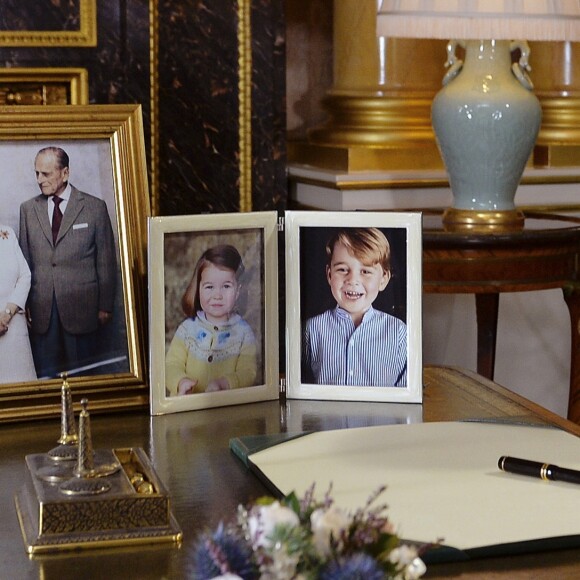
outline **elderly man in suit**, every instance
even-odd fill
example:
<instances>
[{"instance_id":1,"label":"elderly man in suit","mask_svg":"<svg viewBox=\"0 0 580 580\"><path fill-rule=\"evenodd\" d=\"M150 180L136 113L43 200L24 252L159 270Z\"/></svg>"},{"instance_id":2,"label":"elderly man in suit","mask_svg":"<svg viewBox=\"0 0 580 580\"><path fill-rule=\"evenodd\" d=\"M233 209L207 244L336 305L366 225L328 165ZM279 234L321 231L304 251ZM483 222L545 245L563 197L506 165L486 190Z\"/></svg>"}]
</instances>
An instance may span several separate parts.
<instances>
[{"instance_id":1,"label":"elderly man in suit","mask_svg":"<svg viewBox=\"0 0 580 580\"><path fill-rule=\"evenodd\" d=\"M20 206L20 245L32 272L32 285L28 300L28 308L30 317L32 350L38 377L43 378L54 376L93 364L102 356L98 330L112 318L117 274L117 262L112 228L105 201L80 191L69 183L69 157L63 149L56 147L47 147L38 152L35 159L35 174L41 193Z\"/></svg>"}]
</instances>

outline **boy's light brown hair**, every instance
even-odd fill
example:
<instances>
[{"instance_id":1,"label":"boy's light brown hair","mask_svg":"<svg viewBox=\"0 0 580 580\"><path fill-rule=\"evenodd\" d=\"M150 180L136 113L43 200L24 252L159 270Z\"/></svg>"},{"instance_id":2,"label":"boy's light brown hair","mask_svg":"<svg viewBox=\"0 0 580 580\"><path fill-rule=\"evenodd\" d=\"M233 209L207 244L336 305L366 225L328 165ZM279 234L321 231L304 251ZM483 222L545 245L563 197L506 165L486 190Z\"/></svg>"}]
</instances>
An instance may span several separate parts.
<instances>
[{"instance_id":1,"label":"boy's light brown hair","mask_svg":"<svg viewBox=\"0 0 580 580\"><path fill-rule=\"evenodd\" d=\"M391 273L391 255L389 242L384 234L378 228L344 228L336 232L328 241L326 245L327 263L328 268L331 264L332 256L335 247L337 243L342 243L347 249L351 253L362 263L369 266L379 264L386 273Z\"/></svg>"}]
</instances>

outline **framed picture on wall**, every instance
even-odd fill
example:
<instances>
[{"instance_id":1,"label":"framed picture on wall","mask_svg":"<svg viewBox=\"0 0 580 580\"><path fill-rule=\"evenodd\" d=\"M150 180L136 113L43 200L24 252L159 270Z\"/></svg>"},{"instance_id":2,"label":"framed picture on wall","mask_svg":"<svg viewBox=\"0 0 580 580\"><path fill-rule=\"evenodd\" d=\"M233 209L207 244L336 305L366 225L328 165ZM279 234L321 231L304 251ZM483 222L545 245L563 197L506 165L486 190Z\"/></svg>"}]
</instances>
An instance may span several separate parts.
<instances>
[{"instance_id":1,"label":"framed picture on wall","mask_svg":"<svg viewBox=\"0 0 580 580\"><path fill-rule=\"evenodd\" d=\"M25 47L66 47L91 47L97 45L97 0L79 0L64 2L56 2L52 0L36 0L32 3L20 2L16 3L4 2L0 31L0 44L4 46Z\"/></svg>"},{"instance_id":2,"label":"framed picture on wall","mask_svg":"<svg viewBox=\"0 0 580 580\"><path fill-rule=\"evenodd\" d=\"M60 414L62 374L67 374L73 397L78 391L91 400L93 410L145 406L147 399L143 331L145 312L143 280L146 260L146 220L150 209L141 110L139 105L10 106L0 110L0 169L4 178L0 190L0 252L4 269L0 283L0 419L35 418Z\"/></svg>"},{"instance_id":3,"label":"framed picture on wall","mask_svg":"<svg viewBox=\"0 0 580 580\"><path fill-rule=\"evenodd\" d=\"M149 219L149 308L151 380L151 411L154 415L274 399L279 396L277 257L277 212L158 217Z\"/></svg>"},{"instance_id":4,"label":"framed picture on wall","mask_svg":"<svg viewBox=\"0 0 580 580\"><path fill-rule=\"evenodd\" d=\"M421 287L421 217L419 213L385 212L290 212L285 217L286 262L287 348L286 382L288 398L397 402L422 402Z\"/></svg>"}]
</instances>

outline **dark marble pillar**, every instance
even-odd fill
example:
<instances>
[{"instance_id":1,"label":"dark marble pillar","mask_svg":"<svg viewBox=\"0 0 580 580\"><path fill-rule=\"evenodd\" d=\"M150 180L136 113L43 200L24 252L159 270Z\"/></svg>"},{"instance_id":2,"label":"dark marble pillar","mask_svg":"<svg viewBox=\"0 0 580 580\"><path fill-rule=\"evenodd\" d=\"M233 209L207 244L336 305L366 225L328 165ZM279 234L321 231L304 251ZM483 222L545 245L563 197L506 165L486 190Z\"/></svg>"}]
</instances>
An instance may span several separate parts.
<instances>
[{"instance_id":1,"label":"dark marble pillar","mask_svg":"<svg viewBox=\"0 0 580 580\"><path fill-rule=\"evenodd\" d=\"M285 208L287 199L286 172L286 105L285 22L282 2L278 0L253 3L252 18L252 47L253 69L252 94L252 134L253 168L252 179L253 185L252 198L254 210L279 209Z\"/></svg>"},{"instance_id":2,"label":"dark marble pillar","mask_svg":"<svg viewBox=\"0 0 580 580\"><path fill-rule=\"evenodd\" d=\"M161 214L235 212L240 210L240 142L239 81L240 77L239 56L241 48L238 38L239 5L231 0L215 0L211 2L188 0L178 3L166 1L159 4L159 209ZM286 197L285 168L284 59L283 9L281 0L265 0L251 4L251 47L252 69L251 90L252 210L262 210L283 207Z\"/></svg>"},{"instance_id":3,"label":"dark marble pillar","mask_svg":"<svg viewBox=\"0 0 580 580\"><path fill-rule=\"evenodd\" d=\"M216 0L211 2L185 1L177 3L171 0L159 3L159 89L159 205L161 214L178 214L235 211L239 197L237 186L238 172L237 158L238 150L238 53L236 4L230 0Z\"/></svg>"}]
</instances>

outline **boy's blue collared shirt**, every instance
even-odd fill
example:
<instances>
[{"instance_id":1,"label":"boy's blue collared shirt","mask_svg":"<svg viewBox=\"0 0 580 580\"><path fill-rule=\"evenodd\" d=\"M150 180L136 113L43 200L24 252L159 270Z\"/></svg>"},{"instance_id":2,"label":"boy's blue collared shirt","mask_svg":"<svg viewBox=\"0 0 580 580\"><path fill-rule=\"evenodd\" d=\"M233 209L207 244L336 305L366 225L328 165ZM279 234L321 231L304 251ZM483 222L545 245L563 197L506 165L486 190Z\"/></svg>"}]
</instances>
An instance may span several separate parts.
<instances>
[{"instance_id":1,"label":"boy's blue collared shirt","mask_svg":"<svg viewBox=\"0 0 580 580\"><path fill-rule=\"evenodd\" d=\"M371 307L364 315L361 324L356 328L349 313L338 307L307 320L304 336L303 353L303 365L312 372L314 383L328 385L361 386L390 386L405 387L407 382L407 326L400 319Z\"/></svg>"}]
</instances>

